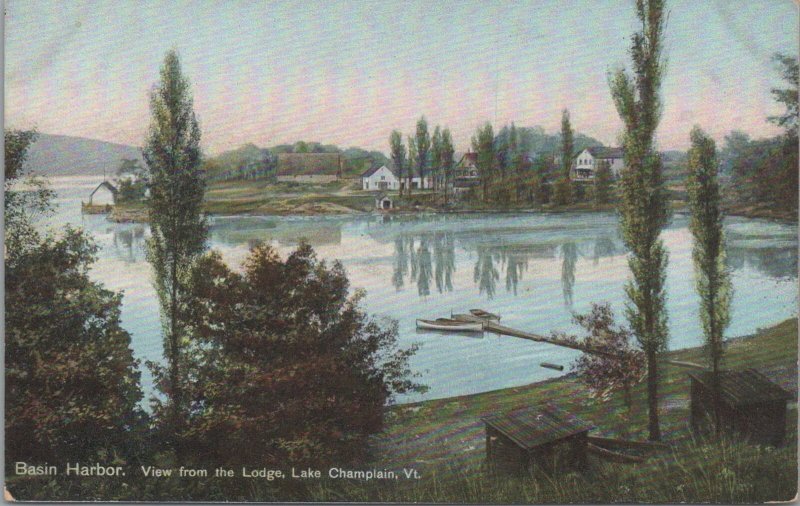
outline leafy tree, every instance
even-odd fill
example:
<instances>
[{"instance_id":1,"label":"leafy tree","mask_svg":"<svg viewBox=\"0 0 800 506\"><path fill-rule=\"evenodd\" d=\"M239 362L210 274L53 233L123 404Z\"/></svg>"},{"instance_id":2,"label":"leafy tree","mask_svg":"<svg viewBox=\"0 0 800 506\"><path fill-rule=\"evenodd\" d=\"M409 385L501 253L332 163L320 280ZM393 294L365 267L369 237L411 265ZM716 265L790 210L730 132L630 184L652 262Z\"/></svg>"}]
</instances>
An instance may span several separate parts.
<instances>
[{"instance_id":1,"label":"leafy tree","mask_svg":"<svg viewBox=\"0 0 800 506\"><path fill-rule=\"evenodd\" d=\"M429 136L427 121L423 115L418 121L416 127L416 132L415 137L416 141L415 145L416 151L416 160L418 167L418 173L420 177L420 187L424 189L425 181L425 173L429 160L431 144L430 134Z\"/></svg>"},{"instance_id":2,"label":"leafy tree","mask_svg":"<svg viewBox=\"0 0 800 506\"><path fill-rule=\"evenodd\" d=\"M408 147L407 172L408 178L407 191L407 195L411 196L412 184L413 179L418 156L417 154L416 139L409 135L407 138Z\"/></svg>"},{"instance_id":3,"label":"leafy tree","mask_svg":"<svg viewBox=\"0 0 800 506\"><path fill-rule=\"evenodd\" d=\"M404 167L405 169L406 149L402 141L402 135L398 130L393 130L390 135L390 156L395 169L398 173L397 174L398 179L402 182ZM402 197L403 191L403 184L400 187L400 194Z\"/></svg>"},{"instance_id":4,"label":"leafy tree","mask_svg":"<svg viewBox=\"0 0 800 506\"><path fill-rule=\"evenodd\" d=\"M442 132L440 151L440 155L442 166L444 185L444 196L445 206L448 202L448 190L450 182L453 176L454 163L454 155L455 151L450 130L446 127Z\"/></svg>"},{"instance_id":5,"label":"leafy tree","mask_svg":"<svg viewBox=\"0 0 800 506\"><path fill-rule=\"evenodd\" d=\"M215 252L207 255L194 266L190 275L191 297L189 304L191 348L198 365L196 376L187 380L186 390L192 392L192 415L188 433L196 462L241 463L242 455L257 455L263 463L320 465L350 463L363 456L368 436L383 429L385 404L397 393L420 390L412 380L407 361L416 349L397 349L397 322L381 323L368 317L360 307L361 291L349 296L349 284L343 266L337 262L329 266L318 259L310 246L302 244L283 261L269 245L257 245L246 259L241 272L230 269Z\"/></svg>"},{"instance_id":6,"label":"leafy tree","mask_svg":"<svg viewBox=\"0 0 800 506\"><path fill-rule=\"evenodd\" d=\"M24 163L27 157L29 147L36 141L38 134L33 130L4 130L5 167L4 194L4 209L5 241L7 250L18 248L20 250L28 245L27 239L36 233L31 221L37 216L51 213L50 201L55 194L48 187L45 181L24 173ZM14 186L23 179L29 191L20 191Z\"/></svg>"},{"instance_id":7,"label":"leafy tree","mask_svg":"<svg viewBox=\"0 0 800 506\"><path fill-rule=\"evenodd\" d=\"M538 204L547 204L550 200L550 181L551 175L554 170L554 164L552 159L544 155L540 155L535 159L533 167L533 175L531 179L531 195Z\"/></svg>"},{"instance_id":8,"label":"leafy tree","mask_svg":"<svg viewBox=\"0 0 800 506\"><path fill-rule=\"evenodd\" d=\"M571 170L574 151L574 136L570 120L570 115L568 109L564 109L562 112L561 131L561 177L569 180Z\"/></svg>"},{"instance_id":9,"label":"leafy tree","mask_svg":"<svg viewBox=\"0 0 800 506\"><path fill-rule=\"evenodd\" d=\"M630 415L633 408L632 391L633 386L644 378L646 372L644 354L632 345L633 335L629 329L615 323L615 316L609 304L592 304L591 313L574 316L573 321L589 333L580 339L564 335L558 337L605 353L584 353L573 363L572 368L579 376L582 382L599 398L608 399L611 394L618 391L622 392L625 405Z\"/></svg>"},{"instance_id":10,"label":"leafy tree","mask_svg":"<svg viewBox=\"0 0 800 506\"><path fill-rule=\"evenodd\" d=\"M123 158L120 163L117 169L117 176L126 176L143 177L147 174L145 168L141 166L138 159L131 159Z\"/></svg>"},{"instance_id":11,"label":"leafy tree","mask_svg":"<svg viewBox=\"0 0 800 506\"><path fill-rule=\"evenodd\" d=\"M303 141L299 141L294 144L293 151L295 153L310 153L311 151L308 144Z\"/></svg>"},{"instance_id":12,"label":"leafy tree","mask_svg":"<svg viewBox=\"0 0 800 506\"><path fill-rule=\"evenodd\" d=\"M567 205L572 201L572 186L570 180L560 176L553 184L553 194L552 199L553 203L560 206Z\"/></svg>"},{"instance_id":13,"label":"leafy tree","mask_svg":"<svg viewBox=\"0 0 800 506\"><path fill-rule=\"evenodd\" d=\"M599 160L595 173L594 182L594 190L595 202L598 204L605 204L609 202L611 198L611 187L613 178L611 170L610 163L606 160Z\"/></svg>"},{"instance_id":14,"label":"leafy tree","mask_svg":"<svg viewBox=\"0 0 800 506\"><path fill-rule=\"evenodd\" d=\"M434 181L434 189L437 190L437 182L441 173L442 159L442 136L440 127L437 125L431 138L431 149L430 147L431 155L431 169Z\"/></svg>"},{"instance_id":15,"label":"leafy tree","mask_svg":"<svg viewBox=\"0 0 800 506\"><path fill-rule=\"evenodd\" d=\"M719 369L723 354L723 333L730 320L731 285L729 272L726 268L723 229L723 216L720 206L720 191L717 176L717 164L715 142L696 126L691 133L692 146L689 151L689 173L687 186L691 214L690 229L694 237L693 258L695 266L696 287L701 300L700 315L711 365L714 400L715 424L718 433L720 430L720 418Z\"/></svg>"},{"instance_id":16,"label":"leafy tree","mask_svg":"<svg viewBox=\"0 0 800 506\"><path fill-rule=\"evenodd\" d=\"M574 197L572 183L570 176L574 146L573 132L571 127L570 120L569 111L565 108L562 112L561 139L561 172L559 177L555 182L553 192L553 201L558 205L567 205L572 203Z\"/></svg>"},{"instance_id":17,"label":"leafy tree","mask_svg":"<svg viewBox=\"0 0 800 506\"><path fill-rule=\"evenodd\" d=\"M140 426L144 415L136 406L141 397L137 364L130 347L130 336L120 325L121 295L109 291L89 279L88 272L97 248L80 232L67 227L59 238L49 234L44 237L30 224L34 214L49 212L52 193L44 187L40 193L20 197L12 185L23 176L23 166L29 146L36 138L35 132L5 131L6 190L5 309L5 403L6 467L16 461L37 462L88 459L130 458L137 440L132 429Z\"/></svg>"},{"instance_id":18,"label":"leafy tree","mask_svg":"<svg viewBox=\"0 0 800 506\"><path fill-rule=\"evenodd\" d=\"M611 94L625 127L623 141L625 165L620 182L620 197L619 212L623 239L630 252L629 263L633 278L625 287L628 298L627 316L633 331L647 358L648 378L649 438L656 441L661 439L658 412L658 381L657 354L665 349L668 335L664 285L667 262L667 254L659 235L670 219L663 179L661 159L654 146L654 135L660 119L661 104L659 93L663 73L662 50L665 19L665 0L641 0L636 2L636 14L643 28L633 35L630 53L633 61L633 77L624 70L617 71L610 79Z\"/></svg>"},{"instance_id":19,"label":"leafy tree","mask_svg":"<svg viewBox=\"0 0 800 506\"><path fill-rule=\"evenodd\" d=\"M148 241L147 257L153 268L155 285L161 307L165 354L167 367L152 365L157 386L166 396L166 402L154 398L155 415L161 420L167 439L175 447L179 460L182 455L180 440L188 415L188 405L182 388L189 373L182 348L187 336L184 321L184 307L187 301L186 281L191 264L206 248L207 227L201 209L204 192L204 182L201 169L200 134L187 79L183 76L176 51L169 51L160 70L160 83L152 90L150 104L152 119L143 154L148 167L151 183L150 215L151 237Z\"/></svg>"},{"instance_id":20,"label":"leafy tree","mask_svg":"<svg viewBox=\"0 0 800 506\"><path fill-rule=\"evenodd\" d=\"M771 91L775 100L786 107L786 111L783 115L770 117L769 121L784 128L788 136L798 137L798 87L800 84L800 67L797 57L780 53L776 53L772 59L780 66L781 77L791 86L785 89L772 89Z\"/></svg>"},{"instance_id":21,"label":"leafy tree","mask_svg":"<svg viewBox=\"0 0 800 506\"><path fill-rule=\"evenodd\" d=\"M488 203L489 197L490 181L494 178L495 162L495 154L494 135L492 125L487 121L481 128L480 126L472 139L472 149L477 155L477 168L482 182L483 190L483 200Z\"/></svg>"}]
</instances>

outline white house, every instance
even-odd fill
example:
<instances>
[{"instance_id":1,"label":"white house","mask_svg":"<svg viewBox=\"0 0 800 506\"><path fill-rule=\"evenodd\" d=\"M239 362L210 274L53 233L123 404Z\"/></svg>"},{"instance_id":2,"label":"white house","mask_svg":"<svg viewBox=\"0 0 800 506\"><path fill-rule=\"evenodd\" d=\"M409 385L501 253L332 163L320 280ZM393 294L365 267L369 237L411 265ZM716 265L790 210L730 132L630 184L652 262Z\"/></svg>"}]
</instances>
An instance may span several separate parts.
<instances>
[{"instance_id":1,"label":"white house","mask_svg":"<svg viewBox=\"0 0 800 506\"><path fill-rule=\"evenodd\" d=\"M396 190L400 188L399 180L395 174L385 165L372 167L361 175L362 189L367 190L381 191L386 190Z\"/></svg>"},{"instance_id":2,"label":"white house","mask_svg":"<svg viewBox=\"0 0 800 506\"><path fill-rule=\"evenodd\" d=\"M114 205L117 193L117 189L110 183L106 181L102 181L90 194L88 204L97 206Z\"/></svg>"},{"instance_id":3,"label":"white house","mask_svg":"<svg viewBox=\"0 0 800 506\"><path fill-rule=\"evenodd\" d=\"M595 173L601 162L608 162L613 176L617 178L624 167L623 154L622 148L592 147L583 150L574 158L572 176L574 180L593 180Z\"/></svg>"}]
</instances>

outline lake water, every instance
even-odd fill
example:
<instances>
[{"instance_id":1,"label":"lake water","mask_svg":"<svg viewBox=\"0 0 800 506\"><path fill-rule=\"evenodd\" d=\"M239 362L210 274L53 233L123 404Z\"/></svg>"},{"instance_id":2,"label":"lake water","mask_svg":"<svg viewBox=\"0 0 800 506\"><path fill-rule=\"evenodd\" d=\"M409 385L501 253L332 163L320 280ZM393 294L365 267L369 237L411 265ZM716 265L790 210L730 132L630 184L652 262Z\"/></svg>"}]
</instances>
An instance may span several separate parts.
<instances>
[{"instance_id":1,"label":"lake water","mask_svg":"<svg viewBox=\"0 0 800 506\"><path fill-rule=\"evenodd\" d=\"M305 238L322 258L342 261L353 287L366 289L365 308L370 314L399 320L400 345L420 344L411 367L421 374L420 381L431 388L426 394L398 398L399 402L461 395L526 384L563 374L540 366L543 361L569 366L579 353L550 345L490 334L471 336L417 331L414 319L440 317L478 307L503 315L503 324L537 333L578 330L571 322L573 312L588 312L592 302L609 301L621 319L624 305L623 287L629 275L624 248L619 237L617 219L613 214L491 214L317 217L214 217L208 243L232 265L238 265L256 241L268 241L284 256ZM143 250L148 231L147 225L110 223L102 216L81 216L80 202L99 181L85 178L54 179L58 210L49 223L59 227L68 221L89 231L100 247L99 257L90 274L111 289L124 291L122 323L131 334L137 358L160 361L163 354L158 308ZM726 336L743 336L797 314L797 225L742 218L726 219L727 251L734 289L731 323ZM662 236L669 253L667 284L670 338L669 349L678 349L702 343L691 257L691 239L685 216L676 215ZM147 393L153 392L150 374L143 371L143 385Z\"/></svg>"}]
</instances>

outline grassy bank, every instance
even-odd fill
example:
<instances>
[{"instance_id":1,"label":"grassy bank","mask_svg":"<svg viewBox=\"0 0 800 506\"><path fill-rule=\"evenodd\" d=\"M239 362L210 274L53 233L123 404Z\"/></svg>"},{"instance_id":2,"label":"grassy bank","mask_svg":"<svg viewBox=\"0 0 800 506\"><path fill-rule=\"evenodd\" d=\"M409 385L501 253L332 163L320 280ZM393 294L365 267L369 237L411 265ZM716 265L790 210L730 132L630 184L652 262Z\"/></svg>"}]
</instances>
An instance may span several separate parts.
<instances>
[{"instance_id":1,"label":"grassy bank","mask_svg":"<svg viewBox=\"0 0 800 506\"><path fill-rule=\"evenodd\" d=\"M254 181L231 181L217 182L209 185L206 192L204 208L207 212L214 214L271 214L275 215L290 214L345 214L369 211L374 208L374 194L352 190L353 180L345 180L322 184L284 183L274 183L256 180Z\"/></svg>"},{"instance_id":2,"label":"grassy bank","mask_svg":"<svg viewBox=\"0 0 800 506\"><path fill-rule=\"evenodd\" d=\"M635 411L628 415L619 395L604 401L590 398L578 379L571 375L521 387L387 408L386 429L372 440L370 460L355 469L417 469L420 480L294 480L270 482L242 478L198 480L171 478L152 480L126 478L71 480L61 477L26 479L12 478L8 486L18 499L190 500L269 501L375 501L398 502L493 503L655 502L662 503L695 502L749 503L791 499L797 491L797 402L789 405L787 445L779 448L752 445L740 441L695 439L688 428L689 400L686 370L664 366L660 387L660 410L664 440L672 446L640 464L614 464L591 458L588 471L555 476L509 477L492 475L484 470L484 429L479 417L517 407L553 402L597 426L593 434L638 439L646 438L645 386L641 385L634 391ZM732 369L754 367L797 395L797 319L791 319L750 336L729 341L725 366ZM702 348L669 352L670 359L702 362ZM259 462L259 456L243 456L243 460Z\"/></svg>"}]
</instances>

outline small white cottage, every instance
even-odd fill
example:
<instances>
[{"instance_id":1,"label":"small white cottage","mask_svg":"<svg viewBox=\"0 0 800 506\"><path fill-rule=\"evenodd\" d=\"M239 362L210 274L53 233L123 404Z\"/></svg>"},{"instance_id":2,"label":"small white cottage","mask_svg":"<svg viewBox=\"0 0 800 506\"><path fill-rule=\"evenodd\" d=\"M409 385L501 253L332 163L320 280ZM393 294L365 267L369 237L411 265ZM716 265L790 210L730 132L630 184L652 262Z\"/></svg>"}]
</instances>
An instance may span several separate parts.
<instances>
[{"instance_id":1,"label":"small white cottage","mask_svg":"<svg viewBox=\"0 0 800 506\"><path fill-rule=\"evenodd\" d=\"M114 204L118 190L112 184L107 181L103 181L92 191L89 197L89 205L99 206L112 205Z\"/></svg>"},{"instance_id":2,"label":"small white cottage","mask_svg":"<svg viewBox=\"0 0 800 506\"><path fill-rule=\"evenodd\" d=\"M379 191L391 190L395 190L399 189L399 180L395 174L385 165L372 167L361 175L362 187L363 190Z\"/></svg>"},{"instance_id":3,"label":"small white cottage","mask_svg":"<svg viewBox=\"0 0 800 506\"><path fill-rule=\"evenodd\" d=\"M393 208L393 202L391 198L385 194L381 193L382 194L377 195L375 201L377 209L382 210L389 210Z\"/></svg>"}]
</instances>

